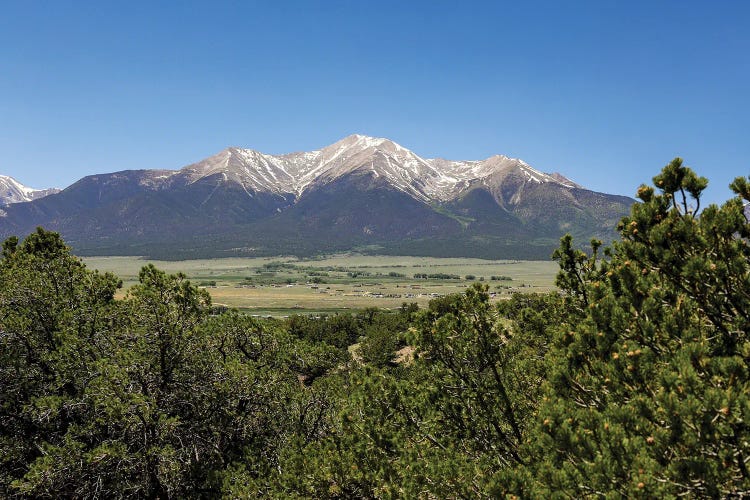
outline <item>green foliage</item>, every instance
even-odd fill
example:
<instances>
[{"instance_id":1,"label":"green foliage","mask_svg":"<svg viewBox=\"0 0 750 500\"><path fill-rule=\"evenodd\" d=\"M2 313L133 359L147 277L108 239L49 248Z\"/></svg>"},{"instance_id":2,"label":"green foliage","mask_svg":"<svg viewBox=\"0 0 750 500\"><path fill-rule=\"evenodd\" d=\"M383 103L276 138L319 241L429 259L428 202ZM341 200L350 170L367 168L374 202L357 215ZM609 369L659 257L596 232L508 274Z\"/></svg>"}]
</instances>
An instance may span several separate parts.
<instances>
[{"instance_id":1,"label":"green foliage","mask_svg":"<svg viewBox=\"0 0 750 500\"><path fill-rule=\"evenodd\" d=\"M373 311L364 327L364 335L359 345L358 352L364 362L368 364L382 368L395 365L397 351L406 345L406 331L416 311L414 307L404 304L398 314Z\"/></svg>"},{"instance_id":2,"label":"green foliage","mask_svg":"<svg viewBox=\"0 0 750 500\"><path fill-rule=\"evenodd\" d=\"M291 263L278 261L273 261L268 263L263 264L263 268L269 271L291 270L298 269L296 265Z\"/></svg>"},{"instance_id":3,"label":"green foliage","mask_svg":"<svg viewBox=\"0 0 750 500\"><path fill-rule=\"evenodd\" d=\"M416 279L428 279L449 280L456 280L461 279L459 275L443 273L416 273L412 276Z\"/></svg>"},{"instance_id":4,"label":"green foliage","mask_svg":"<svg viewBox=\"0 0 750 500\"><path fill-rule=\"evenodd\" d=\"M517 370L517 364L542 360L544 353L544 343L526 338L526 332L510 330L504 327L497 314L490 304L486 285L475 284L446 307L431 307L422 318L416 339L418 363L427 369L427 377L436 388L431 404L442 412L441 421L447 424L442 433L450 432L460 436L468 426L473 427L470 438L461 447L474 448L478 452L491 454L496 467L523 462L519 448L522 442L528 420L533 413L537 400L534 396L541 381L539 368L528 365L524 371Z\"/></svg>"},{"instance_id":5,"label":"green foliage","mask_svg":"<svg viewBox=\"0 0 750 500\"><path fill-rule=\"evenodd\" d=\"M623 240L613 247L609 261L597 261L596 244L591 257L572 250L566 238L557 254L562 270L558 281L575 313L561 323L546 397L540 411L536 447L535 487L545 494L563 490L572 496L600 495L654 497L690 496L713 497L746 495L750 489L750 477L747 470L750 379L748 370L750 311L750 247L746 238L750 231L739 196L720 207L711 205L698 216L699 198L707 183L675 159L653 180L660 193L643 185L637 194L642 201L619 225ZM732 184L736 192L747 199L743 179Z\"/></svg>"},{"instance_id":6,"label":"green foliage","mask_svg":"<svg viewBox=\"0 0 750 500\"><path fill-rule=\"evenodd\" d=\"M239 470L252 481L268 477L277 467L279 450L289 436L311 439L321 431L319 416L330 403L307 394L299 379L328 372L342 363L341 351L325 344L300 341L272 323L265 324L233 312L212 316L209 295L179 275L168 275L149 265L141 270L140 281L121 302L113 299L118 282L114 276L92 273L71 256L58 235L41 230L20 243L9 239L0 266L1 365L0 410L0 492L2 496L47 497L155 497L218 496L232 471Z\"/></svg>"},{"instance_id":7,"label":"green foliage","mask_svg":"<svg viewBox=\"0 0 750 500\"><path fill-rule=\"evenodd\" d=\"M46 443L60 443L71 426L77 425L86 418L86 408L77 403L88 382L101 352L107 348L107 335L111 327L114 294L120 282L112 275L89 272L69 251L57 234L38 229L19 245L16 237L4 242L0 272L0 495L9 496L12 482L27 472L29 464L37 460L44 460Z\"/></svg>"},{"instance_id":8,"label":"green foliage","mask_svg":"<svg viewBox=\"0 0 750 500\"><path fill-rule=\"evenodd\" d=\"M494 275L489 278L493 281L512 281L513 279L512 277L503 275L497 276L498 275Z\"/></svg>"},{"instance_id":9,"label":"green foliage","mask_svg":"<svg viewBox=\"0 0 750 500\"><path fill-rule=\"evenodd\" d=\"M414 361L395 368L375 368L388 365L388 359L381 363L372 362L364 369L354 372L344 387L338 421L329 434L288 456L277 489L299 496L370 497L478 497L494 496L504 491L503 478L517 466L525 463L521 447L537 403L546 342L504 329L502 320L490 303L486 287L477 284L461 295L442 298L432 302L429 310L419 313L409 335L416 352Z\"/></svg>"},{"instance_id":10,"label":"green foliage","mask_svg":"<svg viewBox=\"0 0 750 500\"><path fill-rule=\"evenodd\" d=\"M349 278L367 277L371 276L371 273L366 271L350 271L346 273Z\"/></svg>"},{"instance_id":11,"label":"green foliage","mask_svg":"<svg viewBox=\"0 0 750 500\"><path fill-rule=\"evenodd\" d=\"M360 325L354 316L350 314L337 314L321 318L299 315L294 315L289 318L287 322L286 327L291 334L300 339L312 342L323 342L341 349L345 349L350 345L356 342L361 333Z\"/></svg>"},{"instance_id":12,"label":"green foliage","mask_svg":"<svg viewBox=\"0 0 750 500\"><path fill-rule=\"evenodd\" d=\"M380 367L385 367L391 365L395 360L395 353L398 349L400 344L398 332L389 329L387 325L379 324L370 327L366 330L365 337L359 347L359 353L365 363Z\"/></svg>"},{"instance_id":13,"label":"green foliage","mask_svg":"<svg viewBox=\"0 0 750 500\"><path fill-rule=\"evenodd\" d=\"M494 305L483 282L472 283L465 293L436 298L425 311L410 303L393 312L367 308L355 314L262 320L211 306L209 294L184 278L146 265L124 299L115 300L119 279L87 270L57 235L40 229L21 242L14 237L3 243L0 265L0 497L196 497L360 498L635 497L741 497L750 495L750 340L750 229L745 210L750 198L749 179L737 178L731 185L738 198L700 210L700 195L707 183L676 159L637 194L642 201L618 224L622 240L605 250L595 239L588 253L576 248L568 235L554 254L561 268L557 280L561 293L515 295ZM285 263L271 262L269 273L288 268Z\"/></svg>"}]
</instances>

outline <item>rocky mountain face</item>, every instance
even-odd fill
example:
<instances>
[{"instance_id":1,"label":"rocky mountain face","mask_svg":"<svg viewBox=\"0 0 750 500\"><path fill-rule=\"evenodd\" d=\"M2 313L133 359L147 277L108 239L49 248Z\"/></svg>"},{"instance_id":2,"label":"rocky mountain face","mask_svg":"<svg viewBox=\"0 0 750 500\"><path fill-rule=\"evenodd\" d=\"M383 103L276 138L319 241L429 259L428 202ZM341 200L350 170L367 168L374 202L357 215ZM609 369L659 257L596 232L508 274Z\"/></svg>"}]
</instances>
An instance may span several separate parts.
<instances>
[{"instance_id":1,"label":"rocky mountain face","mask_svg":"<svg viewBox=\"0 0 750 500\"><path fill-rule=\"evenodd\" d=\"M231 148L179 170L140 170L88 176L59 193L33 201L8 206L0 220L0 236L24 235L39 225L58 231L81 254L125 254L172 258L241 255L308 254L355 249L380 253L499 258L548 258L559 237L567 232L586 240L594 236L610 240L615 225L634 201L630 198L589 191L559 174L543 174L520 160L499 155L478 161L457 161L426 159L387 139L352 135L320 150L273 156L249 149Z\"/></svg>"},{"instance_id":2,"label":"rocky mountain face","mask_svg":"<svg viewBox=\"0 0 750 500\"><path fill-rule=\"evenodd\" d=\"M0 205L6 205L10 204L30 201L42 198L50 194L58 193L61 190L53 188L45 189L36 189L25 186L13 178L8 176L0 175Z\"/></svg>"}]
</instances>

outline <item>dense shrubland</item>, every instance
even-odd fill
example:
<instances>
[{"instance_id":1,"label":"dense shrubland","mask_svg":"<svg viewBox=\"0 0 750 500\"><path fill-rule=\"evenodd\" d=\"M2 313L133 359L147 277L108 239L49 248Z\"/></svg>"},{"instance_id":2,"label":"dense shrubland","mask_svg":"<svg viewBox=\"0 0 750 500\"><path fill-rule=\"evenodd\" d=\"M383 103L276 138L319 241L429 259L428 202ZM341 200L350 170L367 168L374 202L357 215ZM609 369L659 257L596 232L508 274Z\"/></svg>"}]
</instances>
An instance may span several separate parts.
<instances>
[{"instance_id":1,"label":"dense shrubland","mask_svg":"<svg viewBox=\"0 0 750 500\"><path fill-rule=\"evenodd\" d=\"M750 228L742 205L750 200L750 183L740 178L732 184L738 198L700 211L699 199L706 182L676 160L637 193L641 201L620 224L621 240L608 249L594 241L589 252L580 251L567 236L554 254L561 267L557 283L563 293L516 295L493 306L486 285L475 283L463 294L434 299L425 311L407 304L394 313L370 308L355 314L263 320L212 307L209 295L179 275L168 275L151 266L143 267L138 284L117 301L118 277L87 270L55 234L40 230L21 241L11 238L3 244L0 266L0 496L7 497L367 497L599 497L741 496L750 494L749 370L750 350Z\"/></svg>"}]
</instances>

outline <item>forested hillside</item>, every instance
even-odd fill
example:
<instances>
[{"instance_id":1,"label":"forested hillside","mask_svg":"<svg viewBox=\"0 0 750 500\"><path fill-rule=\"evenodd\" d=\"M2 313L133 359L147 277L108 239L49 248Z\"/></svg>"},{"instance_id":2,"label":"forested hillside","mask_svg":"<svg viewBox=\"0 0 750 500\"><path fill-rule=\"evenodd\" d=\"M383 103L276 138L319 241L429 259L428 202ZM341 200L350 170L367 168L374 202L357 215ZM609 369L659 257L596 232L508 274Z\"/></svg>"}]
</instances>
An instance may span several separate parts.
<instances>
[{"instance_id":1,"label":"forested hillside","mask_svg":"<svg viewBox=\"0 0 750 500\"><path fill-rule=\"evenodd\" d=\"M334 498L621 497L721 497L750 495L750 372L750 228L742 206L750 200L750 181L739 177L731 186L738 196L721 206L700 207L700 196L707 183L676 159L654 178L654 187L642 186L630 215L619 222L620 241L605 249L595 240L589 253L580 252L567 236L553 256L560 263L559 293L518 295L492 306L486 287L477 283L464 294L434 299L426 310L406 303L399 311L364 310L357 314L260 320L212 306L208 294L179 275L168 275L149 265L123 299L115 299L119 278L87 270L56 234L41 229L22 240L6 239L0 261L0 496L28 498L93 497L203 498L220 497Z\"/></svg>"}]
</instances>

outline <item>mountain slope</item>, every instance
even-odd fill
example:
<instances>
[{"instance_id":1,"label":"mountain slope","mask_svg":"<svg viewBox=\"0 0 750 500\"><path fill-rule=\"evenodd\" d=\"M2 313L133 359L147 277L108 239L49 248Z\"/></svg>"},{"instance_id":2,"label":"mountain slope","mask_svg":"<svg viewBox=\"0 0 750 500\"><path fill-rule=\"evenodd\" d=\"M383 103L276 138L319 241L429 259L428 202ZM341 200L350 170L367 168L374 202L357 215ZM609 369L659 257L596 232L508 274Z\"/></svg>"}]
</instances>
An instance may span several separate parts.
<instances>
[{"instance_id":1,"label":"mountain slope","mask_svg":"<svg viewBox=\"0 0 750 500\"><path fill-rule=\"evenodd\" d=\"M0 206L15 203L20 203L42 198L50 194L59 193L59 189L52 188L44 189L36 189L25 186L13 178L8 176L0 175Z\"/></svg>"},{"instance_id":2,"label":"mountain slope","mask_svg":"<svg viewBox=\"0 0 750 500\"><path fill-rule=\"evenodd\" d=\"M547 175L518 160L499 155L479 161L457 161L425 159L390 140L354 134L320 150L277 155L233 147L179 170L134 170L85 177L63 191L35 201L7 206L0 220L0 236L29 233L37 224L60 232L79 253L143 254L179 258L220 255L269 255L283 253L307 254L362 248L388 253L526 258L547 258L561 235L568 231L579 237L612 237L615 222L628 211L633 199L589 191L558 174Z\"/></svg>"}]
</instances>

